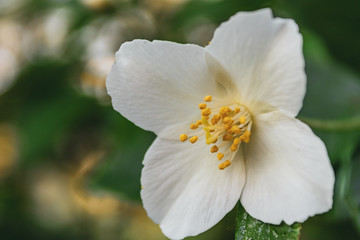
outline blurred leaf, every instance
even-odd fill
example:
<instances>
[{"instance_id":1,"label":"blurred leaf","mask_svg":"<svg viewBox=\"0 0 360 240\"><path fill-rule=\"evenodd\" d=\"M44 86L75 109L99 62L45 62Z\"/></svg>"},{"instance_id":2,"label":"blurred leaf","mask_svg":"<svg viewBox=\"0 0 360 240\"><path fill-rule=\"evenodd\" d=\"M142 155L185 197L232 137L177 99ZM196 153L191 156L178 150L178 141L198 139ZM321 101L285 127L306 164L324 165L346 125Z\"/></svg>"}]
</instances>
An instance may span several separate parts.
<instances>
[{"instance_id":1,"label":"blurred leaf","mask_svg":"<svg viewBox=\"0 0 360 240\"><path fill-rule=\"evenodd\" d=\"M126 129L131 130L135 138L128 139L128 142L118 145L112 147L114 150L108 153L103 160L97 167L92 174L90 182L90 188L106 189L128 198L127 199L139 201L140 199L140 191L141 187L140 182L141 171L143 166L142 161L146 151L151 144L154 137L152 133L144 131L128 124L128 126L122 126Z\"/></svg>"},{"instance_id":2,"label":"blurred leaf","mask_svg":"<svg viewBox=\"0 0 360 240\"><path fill-rule=\"evenodd\" d=\"M339 120L346 124L346 122L359 121L360 111L360 77L356 74L332 58L324 46L323 42L315 35L309 31L304 31L304 51L306 62L306 68L308 79L308 89L301 115L315 118L319 120ZM359 210L354 203L353 194L351 187L352 169L352 158L359 145L360 137L360 131L357 129L346 131L342 129L327 131L313 125L315 132L325 143L327 147L329 155L336 170L336 181L334 203L334 210L332 211L338 219L351 217L355 225L359 228L359 218L358 214ZM308 122L311 127L311 120Z\"/></svg>"},{"instance_id":3,"label":"blurred leaf","mask_svg":"<svg viewBox=\"0 0 360 240\"><path fill-rule=\"evenodd\" d=\"M329 132L319 131L315 130L316 135L320 137L325 143L328 151L328 153L333 163L335 163L339 160L343 159L344 155L346 157L352 156L358 145L360 138L360 133L358 132Z\"/></svg>"},{"instance_id":4,"label":"blurred leaf","mask_svg":"<svg viewBox=\"0 0 360 240\"><path fill-rule=\"evenodd\" d=\"M66 135L70 133L71 128L75 126L88 113L96 108L95 100L82 96L72 89L68 81L72 63L62 63L49 60L40 61L35 65L29 65L20 77L14 89L5 96L5 100L4 108L13 109L17 110L9 110L15 119L16 124L19 130L19 136L20 158L22 163L28 166L40 160L48 158L50 153L56 148ZM6 99L17 99L10 101Z\"/></svg>"},{"instance_id":5,"label":"blurred leaf","mask_svg":"<svg viewBox=\"0 0 360 240\"><path fill-rule=\"evenodd\" d=\"M322 41L313 33L305 30L303 31L304 41L304 52L306 63L306 70L308 79L307 84L307 93L304 101L304 105L300 115L312 118L328 120L345 119L360 116L360 81L357 75L331 58ZM360 138L360 131L343 131L333 132L317 130L315 127L316 134L320 136L325 143L332 161L339 160L344 155L351 156L356 148Z\"/></svg>"},{"instance_id":6,"label":"blurred leaf","mask_svg":"<svg viewBox=\"0 0 360 240\"><path fill-rule=\"evenodd\" d=\"M304 41L304 52L306 63L306 69L308 80L307 93L304 102L304 106L301 114L306 116L320 118L345 118L360 115L360 77L349 69L332 59L321 40L314 34L307 31L303 31Z\"/></svg>"},{"instance_id":7,"label":"blurred leaf","mask_svg":"<svg viewBox=\"0 0 360 240\"><path fill-rule=\"evenodd\" d=\"M271 240L296 240L300 238L300 233L301 225L297 223L290 226L283 223L279 225L275 225L264 223L250 216L239 203L238 211L236 219L237 223L236 225L235 240L265 240L263 239Z\"/></svg>"},{"instance_id":8,"label":"blurred leaf","mask_svg":"<svg viewBox=\"0 0 360 240\"><path fill-rule=\"evenodd\" d=\"M301 26L300 29L303 29L302 25L310 28L322 37L331 54L339 60L344 62L355 69L360 69L360 48L358 47L360 40L360 31L354 30L358 28L358 24L360 20L360 16L358 13L360 6L360 1L354 0L345 0L341 1L333 0L320 0L314 1L310 0L292 1L287 1L281 0L284 10L291 13L289 16L295 20Z\"/></svg>"},{"instance_id":9,"label":"blurred leaf","mask_svg":"<svg viewBox=\"0 0 360 240\"><path fill-rule=\"evenodd\" d=\"M86 101L73 95L72 97L66 97L58 99L49 100L38 106L32 107L22 115L21 119L19 119L20 139L21 157L24 161L33 162L39 160L40 157L59 143L58 141L62 139L69 131L69 130L84 113L88 110L89 106Z\"/></svg>"},{"instance_id":10,"label":"blurred leaf","mask_svg":"<svg viewBox=\"0 0 360 240\"><path fill-rule=\"evenodd\" d=\"M337 240L341 239L352 240L359 240L359 236L354 228L353 223L348 219L339 219L341 218L333 219L329 218L327 214L323 215L317 215L308 219L307 221L302 224L301 233L301 240L320 240L324 239L329 240Z\"/></svg>"},{"instance_id":11,"label":"blurred leaf","mask_svg":"<svg viewBox=\"0 0 360 240\"><path fill-rule=\"evenodd\" d=\"M169 25L168 27L160 26L164 28L160 34L160 38L173 41L185 41L175 34L177 31L188 24L191 24L195 22L199 19L206 19L217 24L228 20L230 16L231 16L240 11L250 11L259 9L267 7L273 7L278 0L244 0L240 1L236 0L219 0L215 1L201 0L193 0L187 2L177 13L170 21L166 21L165 25ZM173 36L174 33L176 36Z\"/></svg>"},{"instance_id":12,"label":"blurred leaf","mask_svg":"<svg viewBox=\"0 0 360 240\"><path fill-rule=\"evenodd\" d=\"M349 179L349 184L348 191L345 196L345 198L347 205L348 209L353 220L355 226L358 232L358 236L360 237L360 192L358 191L360 188L360 152L349 165L349 170L351 171Z\"/></svg>"},{"instance_id":13,"label":"blurred leaf","mask_svg":"<svg viewBox=\"0 0 360 240\"><path fill-rule=\"evenodd\" d=\"M141 197L139 193L141 188L140 181L141 171L143 166L142 163L146 150L148 149L155 137L154 133L145 131L123 117L111 107L103 108L102 117L104 118L103 127L103 133L104 139L101 141L105 141L109 150L102 160L96 167L89 178L89 182L90 188L107 189L128 199L139 201Z\"/></svg>"}]
</instances>

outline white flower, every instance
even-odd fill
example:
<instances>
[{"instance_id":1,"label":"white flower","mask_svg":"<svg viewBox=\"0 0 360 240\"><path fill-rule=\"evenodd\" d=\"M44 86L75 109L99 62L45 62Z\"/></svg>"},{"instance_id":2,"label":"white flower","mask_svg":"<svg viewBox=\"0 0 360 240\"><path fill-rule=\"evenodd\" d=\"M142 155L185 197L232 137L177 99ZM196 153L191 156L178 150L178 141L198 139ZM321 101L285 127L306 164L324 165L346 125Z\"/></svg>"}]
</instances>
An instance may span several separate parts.
<instances>
[{"instance_id":1,"label":"white flower","mask_svg":"<svg viewBox=\"0 0 360 240\"><path fill-rule=\"evenodd\" d=\"M143 187L141 194L145 209L154 222L159 223L164 235L176 240L201 233L214 225L240 201L250 215L266 223L278 224L282 221L288 224L305 221L309 216L328 211L332 205L334 174L324 144L305 124L294 118L301 108L306 86L302 48L302 38L294 21L287 19L273 18L269 8L252 12L240 12L216 29L212 42L206 47L161 41L136 40L123 44L116 55L116 61L107 79L107 87L115 109L137 125L159 135L145 155L141 181Z\"/></svg>"}]
</instances>

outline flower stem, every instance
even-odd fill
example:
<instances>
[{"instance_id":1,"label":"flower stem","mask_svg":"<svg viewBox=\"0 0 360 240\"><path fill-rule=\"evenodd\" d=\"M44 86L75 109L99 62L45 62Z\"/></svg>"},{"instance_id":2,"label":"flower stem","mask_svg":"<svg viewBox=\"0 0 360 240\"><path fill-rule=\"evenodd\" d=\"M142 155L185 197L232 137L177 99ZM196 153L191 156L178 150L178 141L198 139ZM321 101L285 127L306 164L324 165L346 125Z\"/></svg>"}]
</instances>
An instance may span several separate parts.
<instances>
[{"instance_id":1,"label":"flower stem","mask_svg":"<svg viewBox=\"0 0 360 240\"><path fill-rule=\"evenodd\" d=\"M305 117L298 117L299 119L307 124L311 127L319 130L330 131L349 131L360 130L360 115L354 117L345 119L327 120Z\"/></svg>"}]
</instances>

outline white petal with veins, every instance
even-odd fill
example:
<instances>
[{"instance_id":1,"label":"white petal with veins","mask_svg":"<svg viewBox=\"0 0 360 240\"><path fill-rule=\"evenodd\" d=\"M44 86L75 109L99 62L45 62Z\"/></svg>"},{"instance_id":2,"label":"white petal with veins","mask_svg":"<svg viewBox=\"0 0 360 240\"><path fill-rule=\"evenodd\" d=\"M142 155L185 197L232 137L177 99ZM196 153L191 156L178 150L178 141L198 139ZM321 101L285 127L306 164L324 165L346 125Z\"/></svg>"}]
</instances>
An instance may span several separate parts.
<instances>
[{"instance_id":1,"label":"white petal with veins","mask_svg":"<svg viewBox=\"0 0 360 240\"><path fill-rule=\"evenodd\" d=\"M334 173L330 163L324 143L314 134L308 126L296 119L288 117L278 112L273 112L257 116L251 142L245 149L246 163L246 183L241 198L241 202L248 213L255 218L267 223L278 224L284 220L288 225L297 222L303 222L309 217L315 214L326 212L332 207L332 203L334 180Z\"/></svg>"},{"instance_id":2,"label":"white petal with veins","mask_svg":"<svg viewBox=\"0 0 360 240\"><path fill-rule=\"evenodd\" d=\"M240 151L228 169L222 171L218 170L219 161L210 152L207 145L198 144L182 143L178 141L168 140L157 138L146 154L144 162L144 168L142 172L141 183L143 187L141 194L145 208L149 216L157 223L159 223L161 228L165 235L172 239L181 239L187 236L191 236L196 235L210 228L223 218L236 204L239 199L245 177L244 163Z\"/></svg>"},{"instance_id":3,"label":"white petal with veins","mask_svg":"<svg viewBox=\"0 0 360 240\"><path fill-rule=\"evenodd\" d=\"M124 43L116 55L116 61L107 79L107 86L108 92L111 97L114 108L131 121L144 129L154 131L158 136L174 139L178 139L179 132L183 132L198 116L197 106L204 96L210 93L212 94L216 92L216 84L215 80L209 71L205 58L206 53L203 48L195 45L185 44L178 44L170 42L160 41L151 42L144 40L135 40L135 41Z\"/></svg>"},{"instance_id":4,"label":"white petal with veins","mask_svg":"<svg viewBox=\"0 0 360 240\"><path fill-rule=\"evenodd\" d=\"M254 114L264 111L265 105L269 108L278 108L290 116L296 116L301 108L303 99L305 92L306 78L304 70L304 61L302 53L302 38L294 21L287 19L273 18L270 9L263 9L253 12L241 12L230 18L230 20L222 24L216 31L210 45L206 48L223 66L229 73L236 84L239 92L237 97L251 109Z\"/></svg>"}]
</instances>

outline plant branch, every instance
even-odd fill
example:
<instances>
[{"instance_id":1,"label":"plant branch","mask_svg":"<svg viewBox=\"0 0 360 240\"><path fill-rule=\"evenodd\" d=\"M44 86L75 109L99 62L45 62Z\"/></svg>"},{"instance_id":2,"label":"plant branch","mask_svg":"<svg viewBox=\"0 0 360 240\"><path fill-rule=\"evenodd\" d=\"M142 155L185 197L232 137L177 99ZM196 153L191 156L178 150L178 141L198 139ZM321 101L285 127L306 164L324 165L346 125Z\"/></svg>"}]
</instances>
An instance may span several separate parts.
<instances>
[{"instance_id":1,"label":"plant branch","mask_svg":"<svg viewBox=\"0 0 360 240\"><path fill-rule=\"evenodd\" d=\"M343 119L329 120L315 119L317 118L301 117L300 115L299 119L307 124L311 127L319 130L330 131L349 131L360 130L360 116L356 116L351 118Z\"/></svg>"}]
</instances>

